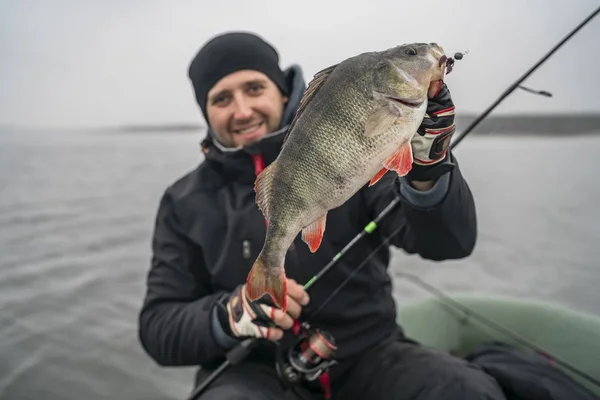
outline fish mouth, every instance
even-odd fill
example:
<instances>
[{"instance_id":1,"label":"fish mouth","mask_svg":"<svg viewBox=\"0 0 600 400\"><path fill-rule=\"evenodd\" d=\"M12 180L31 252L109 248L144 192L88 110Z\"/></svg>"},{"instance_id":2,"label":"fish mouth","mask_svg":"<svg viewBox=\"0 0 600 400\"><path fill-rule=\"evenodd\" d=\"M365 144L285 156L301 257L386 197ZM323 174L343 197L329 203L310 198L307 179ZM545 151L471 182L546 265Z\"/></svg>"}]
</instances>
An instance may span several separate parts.
<instances>
[{"instance_id":1,"label":"fish mouth","mask_svg":"<svg viewBox=\"0 0 600 400\"><path fill-rule=\"evenodd\" d=\"M447 60L448 62L448 57L446 55L442 55L444 56L440 57L439 62L439 67L441 67Z\"/></svg>"},{"instance_id":2,"label":"fish mouth","mask_svg":"<svg viewBox=\"0 0 600 400\"><path fill-rule=\"evenodd\" d=\"M423 102L422 100L416 99L410 99L402 98L394 96L386 95L385 97L392 102L406 106L410 108L418 108Z\"/></svg>"}]
</instances>

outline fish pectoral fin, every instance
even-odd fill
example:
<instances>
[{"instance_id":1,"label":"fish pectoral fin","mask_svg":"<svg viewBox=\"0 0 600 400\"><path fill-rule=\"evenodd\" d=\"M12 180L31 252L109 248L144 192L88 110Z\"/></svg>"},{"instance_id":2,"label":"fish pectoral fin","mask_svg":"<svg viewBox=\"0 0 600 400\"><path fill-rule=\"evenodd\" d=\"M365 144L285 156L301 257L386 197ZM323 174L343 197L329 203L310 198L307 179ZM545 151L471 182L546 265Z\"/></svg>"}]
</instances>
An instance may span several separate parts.
<instances>
[{"instance_id":1,"label":"fish pectoral fin","mask_svg":"<svg viewBox=\"0 0 600 400\"><path fill-rule=\"evenodd\" d=\"M391 105L385 105L380 107L379 107L366 119L364 132L365 136L369 137L373 137L386 132L393 126L399 117L399 113L392 109Z\"/></svg>"},{"instance_id":2,"label":"fish pectoral fin","mask_svg":"<svg viewBox=\"0 0 600 400\"><path fill-rule=\"evenodd\" d=\"M384 167L370 180L369 187L376 183L390 170L397 172L399 176L405 176L412 169L413 157L411 142L407 142L402 146L384 163Z\"/></svg>"},{"instance_id":3,"label":"fish pectoral fin","mask_svg":"<svg viewBox=\"0 0 600 400\"><path fill-rule=\"evenodd\" d=\"M407 141L384 163L384 167L389 170L392 170L397 172L400 177L405 176L412 169L413 159L413 155L411 143L410 141Z\"/></svg>"},{"instance_id":4,"label":"fish pectoral fin","mask_svg":"<svg viewBox=\"0 0 600 400\"><path fill-rule=\"evenodd\" d=\"M259 208L262 212L264 216L267 221L269 220L269 207L270 203L273 174L277 160L275 160L260 173L256 178L254 187L256 195L256 202Z\"/></svg>"},{"instance_id":5,"label":"fish pectoral fin","mask_svg":"<svg viewBox=\"0 0 600 400\"><path fill-rule=\"evenodd\" d=\"M302 229L302 240L308 245L310 250L313 254L320 246L322 240L326 225L326 221L327 213L325 214L307 226Z\"/></svg>"},{"instance_id":6,"label":"fish pectoral fin","mask_svg":"<svg viewBox=\"0 0 600 400\"><path fill-rule=\"evenodd\" d=\"M385 167L384 167L370 180L369 185L369 187L375 184L376 183L387 173L388 169Z\"/></svg>"}]
</instances>

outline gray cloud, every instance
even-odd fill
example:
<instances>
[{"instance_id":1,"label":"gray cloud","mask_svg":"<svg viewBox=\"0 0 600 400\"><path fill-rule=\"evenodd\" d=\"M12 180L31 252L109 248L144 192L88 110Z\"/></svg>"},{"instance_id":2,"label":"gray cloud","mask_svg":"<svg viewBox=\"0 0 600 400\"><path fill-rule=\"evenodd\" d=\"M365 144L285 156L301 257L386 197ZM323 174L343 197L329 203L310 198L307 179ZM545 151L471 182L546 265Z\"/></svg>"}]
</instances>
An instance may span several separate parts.
<instances>
[{"instance_id":1,"label":"gray cloud","mask_svg":"<svg viewBox=\"0 0 600 400\"><path fill-rule=\"evenodd\" d=\"M407 2L392 0L355 3L339 0L294 2L233 0L218 2L150 0L97 2L77 0L55 0L51 2L20 0L0 3L0 123L48 127L113 125L133 123L201 122L186 75L187 65L198 47L211 36L225 30L251 30L262 35L280 50L284 67L292 63L302 64L307 80L318 70L360 52L381 49L412 41L435 41L443 45L448 53L470 50L447 80L460 112L480 112L577 24L599 5L591 0L566 1L512 0L494 2L471 0L452 2L445 0ZM526 85L551 91L556 96L551 99L516 92L495 112L551 112L600 111L597 93L600 83L597 67L600 61L597 40L600 35L600 17L597 17L527 80Z\"/></svg>"}]
</instances>

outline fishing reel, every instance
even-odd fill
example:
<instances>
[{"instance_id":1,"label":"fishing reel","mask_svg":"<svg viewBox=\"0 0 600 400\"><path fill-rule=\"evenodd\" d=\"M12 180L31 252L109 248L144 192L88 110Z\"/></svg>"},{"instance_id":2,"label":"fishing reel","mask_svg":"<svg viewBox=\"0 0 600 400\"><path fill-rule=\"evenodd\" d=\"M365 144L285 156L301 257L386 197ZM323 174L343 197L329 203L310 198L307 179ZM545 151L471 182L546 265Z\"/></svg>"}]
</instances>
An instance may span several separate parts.
<instances>
[{"instance_id":1,"label":"fishing reel","mask_svg":"<svg viewBox=\"0 0 600 400\"><path fill-rule=\"evenodd\" d=\"M292 385L305 381L311 382L317 379L333 365L338 364L332 357L337 349L333 336L325 331L317 330L312 330L303 326L294 344L286 350L277 351L276 369L279 376L288 386Z\"/></svg>"}]
</instances>

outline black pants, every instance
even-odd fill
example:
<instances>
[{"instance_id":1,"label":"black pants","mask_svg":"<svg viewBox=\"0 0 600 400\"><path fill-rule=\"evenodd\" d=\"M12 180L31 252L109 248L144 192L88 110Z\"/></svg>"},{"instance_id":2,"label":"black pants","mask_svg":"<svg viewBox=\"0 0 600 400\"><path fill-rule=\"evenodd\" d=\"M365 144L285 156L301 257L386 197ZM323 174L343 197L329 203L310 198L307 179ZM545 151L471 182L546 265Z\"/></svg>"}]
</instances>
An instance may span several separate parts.
<instances>
[{"instance_id":1,"label":"black pants","mask_svg":"<svg viewBox=\"0 0 600 400\"><path fill-rule=\"evenodd\" d=\"M459 400L507 400L494 379L476 367L461 359L419 345L408 341L391 338L370 351L359 361L350 366L332 382L332 400ZM227 370L200 396L200 400L277 400L298 398L287 392L278 379L275 369L267 366L251 364L241 364ZM312 400L323 400L324 396L314 393L308 398L305 391L305 398Z\"/></svg>"}]
</instances>

